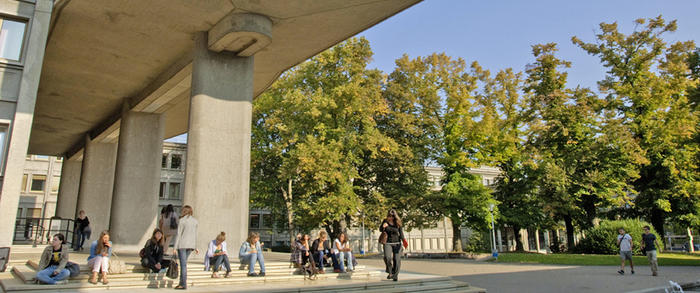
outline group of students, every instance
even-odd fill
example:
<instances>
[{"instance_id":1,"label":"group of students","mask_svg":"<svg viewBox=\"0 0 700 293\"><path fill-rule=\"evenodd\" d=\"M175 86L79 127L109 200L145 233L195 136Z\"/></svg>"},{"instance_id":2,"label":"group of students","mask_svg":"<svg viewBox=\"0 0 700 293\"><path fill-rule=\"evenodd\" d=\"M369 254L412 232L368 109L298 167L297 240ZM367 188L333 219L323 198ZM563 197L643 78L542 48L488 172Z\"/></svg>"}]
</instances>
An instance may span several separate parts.
<instances>
[{"instance_id":1,"label":"group of students","mask_svg":"<svg viewBox=\"0 0 700 293\"><path fill-rule=\"evenodd\" d=\"M346 233L341 232L331 245L328 239L328 234L324 231L320 231L317 239L310 243L310 236L307 234L302 235L298 234L295 242L292 247L292 252L290 260L296 267L302 269L308 265L315 264L317 268L317 273L324 274L324 264L334 267L333 268L334 272L343 273L354 270L356 262L352 254L352 250ZM380 243L382 246L384 253L385 270L388 274L386 279L392 279L398 281L403 251L407 243L404 236L401 220L396 211L391 209L380 225L380 231L384 237Z\"/></svg>"},{"instance_id":2,"label":"group of students","mask_svg":"<svg viewBox=\"0 0 700 293\"><path fill-rule=\"evenodd\" d=\"M657 247L660 247L656 236L652 233L650 233L650 228L648 225L643 227L643 233L641 237L641 252L646 255L649 262L653 277L658 275ZM626 260L629 260L630 264L631 274L635 274L633 260L632 261L633 240L632 236L626 232L624 228L619 228L618 231L619 235L617 237L617 245L620 249L619 253L621 261L620 271L616 271L623 276L625 272L624 269Z\"/></svg>"},{"instance_id":3,"label":"group of students","mask_svg":"<svg viewBox=\"0 0 700 293\"><path fill-rule=\"evenodd\" d=\"M165 258L168 247L168 233L164 232L164 225L174 231L174 256L178 258L180 266L179 283L174 289L187 289L187 261L192 251L199 253L196 247L198 222L193 216L192 206L184 205L178 218L172 209L161 215L159 227L154 230L141 253L141 265L155 273L161 272L169 267L171 261ZM325 231L320 231L319 238L309 244L310 239L309 235L298 236L294 246L292 261L302 266L307 264L312 256L319 269L319 273L323 273L324 262L330 257L335 272L345 272L354 270L352 251L346 233L341 233L331 246ZM71 273L66 267L69 261L69 250L65 245L65 236L59 233L53 236L51 244L44 249L40 260L36 280L46 284L64 284ZM396 281L398 278L403 250L404 237L400 219L394 210L390 210L380 227L380 231L386 234L386 240L383 244L387 278ZM112 254L112 244L109 231L102 231L98 239L92 242L87 262L92 272L89 282L97 285L99 273L102 284L108 284L107 274L109 269L109 261ZM259 233L250 232L248 238L242 244L239 251L240 269L249 266L248 277L265 276L265 265ZM204 258L205 270L212 269L212 278L220 278L218 273L223 267L226 271L224 277L228 277L231 271L225 237L225 233L221 232L209 244ZM255 264L259 264L260 272L255 274ZM80 211L80 217L86 219L84 211ZM171 225L172 216L177 221ZM79 251L82 245L74 247Z\"/></svg>"},{"instance_id":4,"label":"group of students","mask_svg":"<svg viewBox=\"0 0 700 293\"><path fill-rule=\"evenodd\" d=\"M46 247L42 253L39 264L39 270L36 275L36 279L42 283L47 284L65 284L68 278L71 274L67 267L69 264L69 249L65 244L65 236L60 233L53 235L50 245ZM102 231L99 238L91 243L90 254L87 259L88 265L91 269L92 274L89 280L90 283L96 284L98 281L98 274L101 274L101 280L103 284L108 284L107 274L109 267L109 259L112 254L112 244L108 231Z\"/></svg>"}]
</instances>

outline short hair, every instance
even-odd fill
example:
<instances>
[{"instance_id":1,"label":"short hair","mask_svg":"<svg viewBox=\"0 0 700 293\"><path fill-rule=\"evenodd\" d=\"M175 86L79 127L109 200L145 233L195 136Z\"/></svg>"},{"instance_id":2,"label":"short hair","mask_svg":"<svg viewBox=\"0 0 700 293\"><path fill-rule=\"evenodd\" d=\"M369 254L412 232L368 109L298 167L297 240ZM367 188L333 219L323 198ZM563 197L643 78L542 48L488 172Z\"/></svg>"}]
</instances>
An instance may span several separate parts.
<instances>
[{"instance_id":1,"label":"short hair","mask_svg":"<svg viewBox=\"0 0 700 293\"><path fill-rule=\"evenodd\" d=\"M61 241L61 244L64 244L65 242L65 237L62 233L58 233L53 236L57 238Z\"/></svg>"},{"instance_id":2,"label":"short hair","mask_svg":"<svg viewBox=\"0 0 700 293\"><path fill-rule=\"evenodd\" d=\"M646 225L642 228L649 230L650 230L650 226Z\"/></svg>"},{"instance_id":3,"label":"short hair","mask_svg":"<svg viewBox=\"0 0 700 293\"><path fill-rule=\"evenodd\" d=\"M327 232L322 230L319 232L319 239L327 236Z\"/></svg>"}]
</instances>

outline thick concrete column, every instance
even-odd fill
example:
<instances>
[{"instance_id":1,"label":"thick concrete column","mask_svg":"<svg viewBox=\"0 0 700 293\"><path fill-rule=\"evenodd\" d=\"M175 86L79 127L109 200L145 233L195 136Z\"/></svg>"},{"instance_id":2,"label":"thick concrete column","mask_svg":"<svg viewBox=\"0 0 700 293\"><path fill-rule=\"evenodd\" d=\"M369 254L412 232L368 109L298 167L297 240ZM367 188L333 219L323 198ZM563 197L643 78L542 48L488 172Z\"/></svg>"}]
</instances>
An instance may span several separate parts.
<instances>
[{"instance_id":1,"label":"thick concrete column","mask_svg":"<svg viewBox=\"0 0 700 293\"><path fill-rule=\"evenodd\" d=\"M77 214L77 204L80 185L82 161L67 159L63 159L62 168L56 210L56 216L63 218L74 218Z\"/></svg>"},{"instance_id":2,"label":"thick concrete column","mask_svg":"<svg viewBox=\"0 0 700 293\"><path fill-rule=\"evenodd\" d=\"M99 143L91 141L87 136L83 160L79 194L78 198L77 211L84 209L89 219L92 231L91 239L96 239L102 230L108 230L110 219L117 148L117 143Z\"/></svg>"},{"instance_id":3,"label":"thick concrete column","mask_svg":"<svg viewBox=\"0 0 700 293\"><path fill-rule=\"evenodd\" d=\"M8 135L5 139L7 147L5 163L0 194L0 234L0 247L11 245L13 240L16 216L19 202L22 178L30 136L34 110L43 61L51 15L53 7L53 0L37 0L35 4L33 16L27 31L29 35L25 44L26 48L24 61L15 110L15 114L9 128Z\"/></svg>"},{"instance_id":4,"label":"thick concrete column","mask_svg":"<svg viewBox=\"0 0 700 293\"><path fill-rule=\"evenodd\" d=\"M159 114L125 111L121 121L116 165L110 222L110 230L112 239L121 249L132 250L136 251L142 247L156 226L158 211L158 194L161 169L162 147L165 126L163 116Z\"/></svg>"},{"instance_id":5,"label":"thick concrete column","mask_svg":"<svg viewBox=\"0 0 700 293\"><path fill-rule=\"evenodd\" d=\"M198 248L202 248L221 231L226 231L227 241L233 247L238 247L245 239L248 233L250 153L253 86L253 57L238 57L230 52L215 53L207 49L207 33L201 32L196 35L193 65L188 137L188 147L186 163L184 204L194 207L194 216L199 220Z\"/></svg>"}]
</instances>

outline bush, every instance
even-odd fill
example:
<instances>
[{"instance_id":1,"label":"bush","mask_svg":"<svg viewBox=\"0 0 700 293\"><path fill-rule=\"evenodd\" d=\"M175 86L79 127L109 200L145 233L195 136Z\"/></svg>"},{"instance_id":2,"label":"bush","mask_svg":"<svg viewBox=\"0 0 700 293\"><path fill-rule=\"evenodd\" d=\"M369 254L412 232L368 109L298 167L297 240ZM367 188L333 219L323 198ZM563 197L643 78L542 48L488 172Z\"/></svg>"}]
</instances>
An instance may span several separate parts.
<instances>
[{"instance_id":1,"label":"bush","mask_svg":"<svg viewBox=\"0 0 700 293\"><path fill-rule=\"evenodd\" d=\"M464 247L465 251L472 252L490 252L491 250L490 236L489 231L473 231Z\"/></svg>"},{"instance_id":2,"label":"bush","mask_svg":"<svg viewBox=\"0 0 700 293\"><path fill-rule=\"evenodd\" d=\"M605 220L601 222L599 226L589 229L585 231L585 236L573 250L576 253L599 254L619 254L619 249L617 242L618 228L624 228L626 232L632 236L633 242L633 254L641 254L641 244L643 231L643 227L648 225L651 229L650 233L655 234L661 247L657 247L657 250L663 250L664 241L654 229L652 225L644 221L637 219L629 219L625 220Z\"/></svg>"}]
</instances>

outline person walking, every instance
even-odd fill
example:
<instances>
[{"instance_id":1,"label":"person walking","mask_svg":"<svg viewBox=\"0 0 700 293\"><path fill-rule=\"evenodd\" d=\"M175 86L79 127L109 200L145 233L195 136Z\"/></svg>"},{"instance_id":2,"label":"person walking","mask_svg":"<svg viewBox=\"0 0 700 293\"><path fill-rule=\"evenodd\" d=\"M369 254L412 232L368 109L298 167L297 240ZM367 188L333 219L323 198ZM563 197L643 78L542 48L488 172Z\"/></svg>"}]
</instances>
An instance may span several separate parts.
<instances>
[{"instance_id":1,"label":"person walking","mask_svg":"<svg viewBox=\"0 0 700 293\"><path fill-rule=\"evenodd\" d=\"M402 228L402 223L400 218L395 210L391 208L380 226L380 232L386 233L386 243L383 244L384 254L385 270L388 274L387 279L393 279L393 281L398 281L398 275L400 271L401 261L401 256L403 252L403 248L402 243L404 239L404 234Z\"/></svg>"},{"instance_id":2,"label":"person walking","mask_svg":"<svg viewBox=\"0 0 700 293\"><path fill-rule=\"evenodd\" d=\"M175 241L174 250L180 262L180 275L179 284L173 289L178 289L182 290L187 288L187 260L193 250L196 254L200 253L196 247L197 237L198 221L193 216L193 210L191 206L186 205L182 208L177 229L177 233L175 237Z\"/></svg>"},{"instance_id":3,"label":"person walking","mask_svg":"<svg viewBox=\"0 0 700 293\"><path fill-rule=\"evenodd\" d=\"M67 284L67 279L70 275L70 271L65 268L69 258L69 250L64 246L65 240L65 236L60 233L53 235L51 244L44 249L41 256L40 261L38 266L39 270L36 275L36 279L42 283L47 284Z\"/></svg>"},{"instance_id":4,"label":"person walking","mask_svg":"<svg viewBox=\"0 0 700 293\"><path fill-rule=\"evenodd\" d=\"M164 239L162 231L156 227L153 232L151 238L147 242L144 248L144 255L141 260L141 265L146 268L150 269L152 273L157 273L166 268L170 265L170 260L163 259L164 252L163 241Z\"/></svg>"},{"instance_id":5,"label":"person walking","mask_svg":"<svg viewBox=\"0 0 700 293\"><path fill-rule=\"evenodd\" d=\"M74 251L79 251L83 250L83 245L86 239L90 239L91 229L89 225L90 223L85 211L80 209L78 216L75 220L75 228L76 238L76 242L74 246Z\"/></svg>"},{"instance_id":6,"label":"person walking","mask_svg":"<svg viewBox=\"0 0 700 293\"><path fill-rule=\"evenodd\" d=\"M227 245L225 239L225 232L222 231L215 239L210 242L206 253L204 261L205 271L209 271L210 265L213 266L212 271L213 271L211 277L214 278L221 278L217 273L222 265L222 263L226 270L224 278L228 278L231 271L230 265L227 252Z\"/></svg>"},{"instance_id":7,"label":"person walking","mask_svg":"<svg viewBox=\"0 0 700 293\"><path fill-rule=\"evenodd\" d=\"M618 272L619 274L624 275L625 260L629 260L630 263L631 274L635 274L632 256L633 240L631 236L624 231L623 227L617 230L619 234L617 238L617 245L619 246L620 250L621 266Z\"/></svg>"},{"instance_id":8,"label":"person walking","mask_svg":"<svg viewBox=\"0 0 700 293\"><path fill-rule=\"evenodd\" d=\"M106 276L109 268L109 259L112 254L112 243L110 240L109 232L106 230L101 232L99 238L91 243L90 254L87 260L88 260L88 265L91 269L92 275L88 282L93 284L97 284L97 276L101 271L102 283L105 285L109 283Z\"/></svg>"},{"instance_id":9,"label":"person walking","mask_svg":"<svg viewBox=\"0 0 700 293\"><path fill-rule=\"evenodd\" d=\"M650 233L650 228L648 225L643 227L644 232L642 235L641 249L646 252L646 255L651 267L652 276L657 276L658 274L657 249L657 247L660 247L658 241L656 237L653 233Z\"/></svg>"},{"instance_id":10,"label":"person walking","mask_svg":"<svg viewBox=\"0 0 700 293\"><path fill-rule=\"evenodd\" d=\"M240 262L242 266L248 264L249 266L249 271L247 276L252 277L261 276L265 276L265 266L264 259L261 248L260 237L257 232L250 232L247 240L243 242L240 248L239 252L239 256ZM254 268L257 261L260 267L260 273L256 275Z\"/></svg>"},{"instance_id":11,"label":"person walking","mask_svg":"<svg viewBox=\"0 0 700 293\"><path fill-rule=\"evenodd\" d=\"M170 243L174 236L177 234L179 221L178 215L174 210L173 204L168 204L161 213L159 221L159 229L163 232L164 238L163 244L164 250L164 255L168 256L170 247Z\"/></svg>"}]
</instances>

